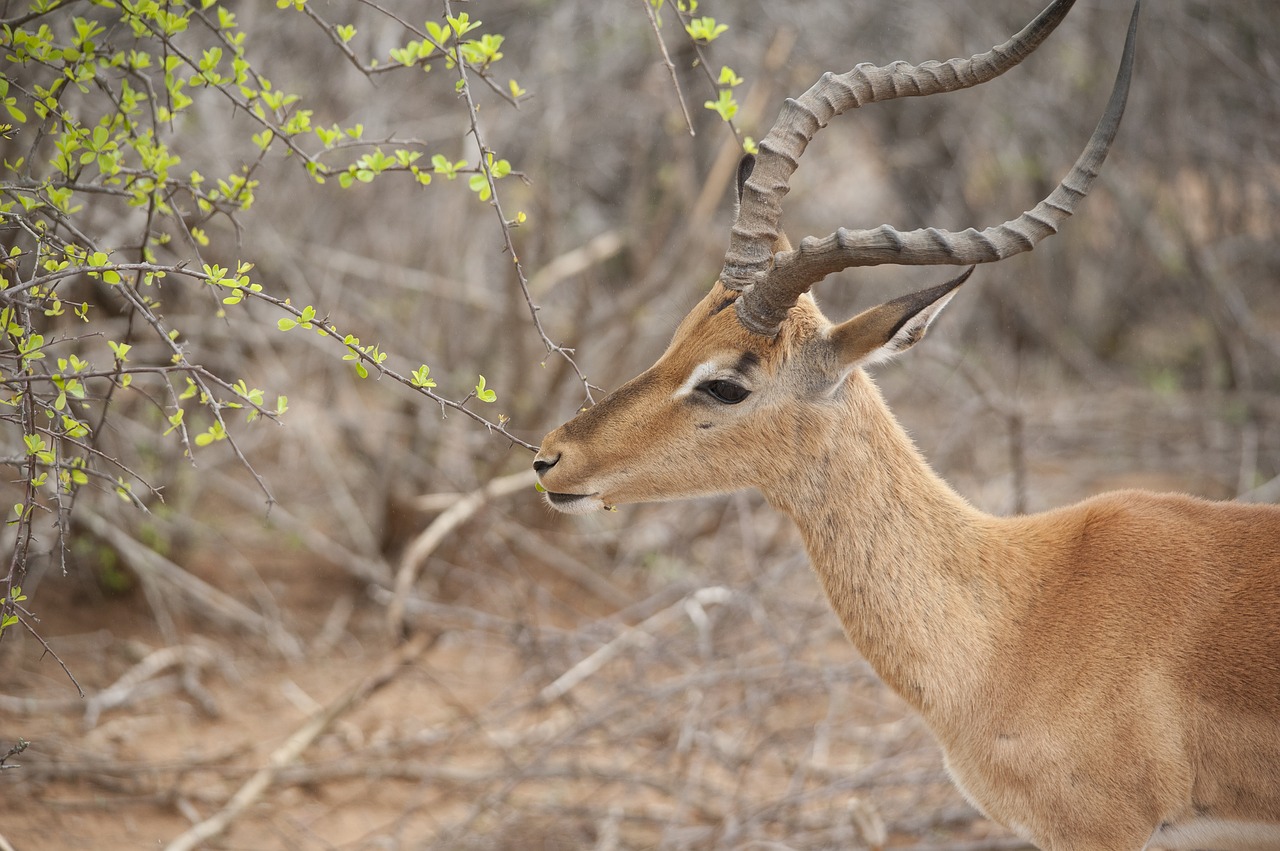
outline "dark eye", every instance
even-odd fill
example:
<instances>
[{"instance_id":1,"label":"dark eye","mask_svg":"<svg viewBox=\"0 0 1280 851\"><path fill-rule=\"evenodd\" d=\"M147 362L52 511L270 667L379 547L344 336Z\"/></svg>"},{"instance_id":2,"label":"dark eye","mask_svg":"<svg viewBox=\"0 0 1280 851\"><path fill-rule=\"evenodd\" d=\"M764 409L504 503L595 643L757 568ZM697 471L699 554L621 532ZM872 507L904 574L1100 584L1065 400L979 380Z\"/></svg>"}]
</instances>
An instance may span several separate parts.
<instances>
[{"instance_id":1,"label":"dark eye","mask_svg":"<svg viewBox=\"0 0 1280 851\"><path fill-rule=\"evenodd\" d=\"M700 389L718 401L725 404L736 404L744 400L750 394L749 390L734 382L726 380L712 380L701 385Z\"/></svg>"}]
</instances>

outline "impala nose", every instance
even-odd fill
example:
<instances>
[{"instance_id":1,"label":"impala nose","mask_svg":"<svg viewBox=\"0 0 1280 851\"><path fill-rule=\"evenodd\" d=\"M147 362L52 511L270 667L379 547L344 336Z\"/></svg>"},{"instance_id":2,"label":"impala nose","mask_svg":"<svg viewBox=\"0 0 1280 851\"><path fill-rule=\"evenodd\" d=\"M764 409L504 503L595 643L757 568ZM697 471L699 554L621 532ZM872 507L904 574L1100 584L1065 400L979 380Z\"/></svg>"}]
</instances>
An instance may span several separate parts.
<instances>
[{"instance_id":1,"label":"impala nose","mask_svg":"<svg viewBox=\"0 0 1280 851\"><path fill-rule=\"evenodd\" d=\"M554 466L560 459L560 454L554 456L546 459L536 458L533 462L533 468L538 475L541 475Z\"/></svg>"}]
</instances>

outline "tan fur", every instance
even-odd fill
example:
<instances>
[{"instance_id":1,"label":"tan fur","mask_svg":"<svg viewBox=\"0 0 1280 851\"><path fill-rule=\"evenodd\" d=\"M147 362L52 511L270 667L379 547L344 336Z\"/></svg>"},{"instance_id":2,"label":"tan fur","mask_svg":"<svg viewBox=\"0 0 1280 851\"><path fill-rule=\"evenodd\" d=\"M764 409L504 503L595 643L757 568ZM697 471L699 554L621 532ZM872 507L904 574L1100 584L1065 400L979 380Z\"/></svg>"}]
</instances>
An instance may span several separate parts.
<instances>
[{"instance_id":1,"label":"tan fur","mask_svg":"<svg viewBox=\"0 0 1280 851\"><path fill-rule=\"evenodd\" d=\"M543 486L553 493L585 495L556 507L579 512L605 504L678 498L754 487L798 524L819 580L851 640L892 687L919 710L941 743L956 783L987 813L1043 848L1130 851L1153 845L1187 848L1280 848L1280 509L1137 491L1110 493L1036 516L991 517L972 508L928 467L857 363L878 351L898 350L916 342L928 323L900 331L895 349L887 338L899 320L887 305L833 327L806 295L791 312L775 340L745 332L726 303L735 295L717 285L681 324L668 350L652 368L545 438L537 462ZM716 404L700 391L672 397L700 364L741 364L746 353L757 360L738 379L752 392L740 405Z\"/></svg>"}]
</instances>

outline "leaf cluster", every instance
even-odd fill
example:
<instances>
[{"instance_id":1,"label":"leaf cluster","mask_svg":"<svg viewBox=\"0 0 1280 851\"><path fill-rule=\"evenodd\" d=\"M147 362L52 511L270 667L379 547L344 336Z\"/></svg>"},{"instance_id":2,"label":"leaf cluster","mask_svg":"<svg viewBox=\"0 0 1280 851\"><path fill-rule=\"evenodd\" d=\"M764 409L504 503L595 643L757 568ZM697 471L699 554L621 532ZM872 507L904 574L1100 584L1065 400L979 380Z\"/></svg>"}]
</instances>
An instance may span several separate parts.
<instances>
[{"instance_id":1,"label":"leaf cluster","mask_svg":"<svg viewBox=\"0 0 1280 851\"><path fill-rule=\"evenodd\" d=\"M321 185L331 178L348 191L394 174L427 188L435 177L464 177L478 200L494 204L496 182L513 173L510 162L481 146L473 165L411 139L368 138L363 123L331 120L324 104L272 81L275 59L270 50L255 49L255 31L241 23L234 5L211 0L32 0L24 13L0 22L0 102L4 118L0 182L0 232L5 247L0 279L0 444L11 449L0 461L16 471L22 495L9 522L18 527L16 550L0 586L11 590L24 571L37 522L43 517L61 542L77 498L87 484L145 509L162 494L107 437L120 410L159 412L158 440L176 442L185 458L223 444L253 472L236 439L240 429L285 415L288 398L254 386L251 375L226 375L202 365L200 335L177 325L169 304L209 295L207 313L224 322L250 322L249 303L285 313L277 327L317 329L360 376L389 375L444 406L463 407L470 398L494 399L484 381L456 401L436 394L425 365L408 377L389 369L389 352L323 321L312 306L298 311L269 281L257 277L255 263L227 251L266 186L264 163L280 157ZM433 85L432 63L451 71L438 82L467 98L476 79L509 104L525 94L519 83L493 81L505 39L462 12L415 26L373 6L404 29L409 38L391 51L392 65L359 54L361 38L355 25L329 22L306 0L281 0L270 14L299 16L329 34L337 58L362 76L418 70L424 85ZM204 143L200 126L211 118L234 125L239 143L218 153L234 167L212 173L193 164ZM505 428L467 411L494 432ZM269 504L273 499L264 480L254 472Z\"/></svg>"}]
</instances>

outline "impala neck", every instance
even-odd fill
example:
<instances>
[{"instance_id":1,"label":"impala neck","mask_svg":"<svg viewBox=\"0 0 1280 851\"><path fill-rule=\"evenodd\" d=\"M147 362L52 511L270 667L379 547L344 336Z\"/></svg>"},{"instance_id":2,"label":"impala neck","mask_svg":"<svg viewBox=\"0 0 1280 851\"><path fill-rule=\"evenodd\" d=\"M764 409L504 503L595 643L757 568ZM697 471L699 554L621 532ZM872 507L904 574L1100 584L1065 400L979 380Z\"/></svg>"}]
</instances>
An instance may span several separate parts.
<instances>
[{"instance_id":1,"label":"impala neck","mask_svg":"<svg viewBox=\"0 0 1280 851\"><path fill-rule=\"evenodd\" d=\"M1008 616L1009 586L998 574L1002 565L1001 544L989 534L995 521L972 508L928 467L867 376L857 369L837 402L845 408L836 416L823 419L816 440L821 449L784 480L764 489L768 500L793 518L803 535L812 564L850 639L883 679L937 727L981 685L986 660L991 658L997 630Z\"/></svg>"}]
</instances>

